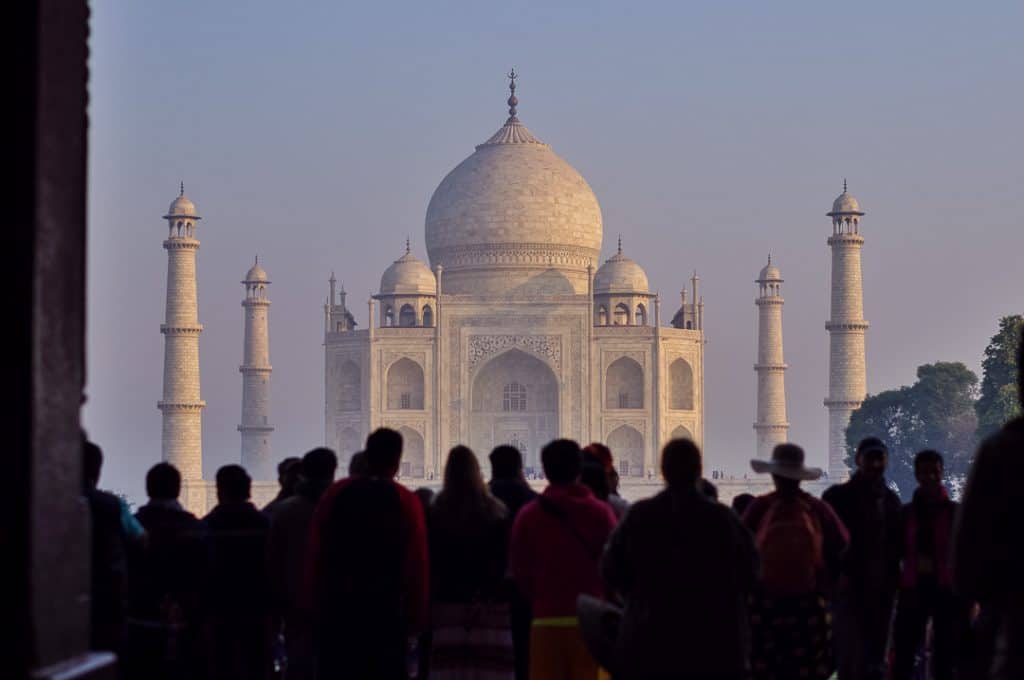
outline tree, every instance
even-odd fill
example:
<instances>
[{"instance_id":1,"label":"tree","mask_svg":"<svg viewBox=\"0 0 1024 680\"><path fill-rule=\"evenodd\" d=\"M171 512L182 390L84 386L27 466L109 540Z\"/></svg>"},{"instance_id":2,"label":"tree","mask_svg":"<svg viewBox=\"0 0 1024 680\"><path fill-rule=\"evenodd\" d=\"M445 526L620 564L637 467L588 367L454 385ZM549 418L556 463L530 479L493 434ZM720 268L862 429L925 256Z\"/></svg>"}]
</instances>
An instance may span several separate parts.
<instances>
[{"instance_id":1,"label":"tree","mask_svg":"<svg viewBox=\"0 0 1024 680\"><path fill-rule=\"evenodd\" d=\"M998 332L992 338L985 350L982 364L983 374L980 396L975 407L978 421L977 436L979 440L991 435L1006 422L1021 414L1021 408L1017 388L1018 355L1022 329L1024 325L1024 315L1011 315L1000 319Z\"/></svg>"},{"instance_id":2,"label":"tree","mask_svg":"<svg viewBox=\"0 0 1024 680\"><path fill-rule=\"evenodd\" d=\"M976 417L974 411L977 376L960 362L939 362L918 367L916 384L869 396L852 415L846 434L848 451L847 464L854 468L854 454L857 443L867 436L878 436L886 442L890 452L888 476L904 499L910 499L915 485L912 460L918 451L929 448L942 452L946 459L946 471L952 478L964 474L968 466L975 442Z\"/></svg>"}]
</instances>

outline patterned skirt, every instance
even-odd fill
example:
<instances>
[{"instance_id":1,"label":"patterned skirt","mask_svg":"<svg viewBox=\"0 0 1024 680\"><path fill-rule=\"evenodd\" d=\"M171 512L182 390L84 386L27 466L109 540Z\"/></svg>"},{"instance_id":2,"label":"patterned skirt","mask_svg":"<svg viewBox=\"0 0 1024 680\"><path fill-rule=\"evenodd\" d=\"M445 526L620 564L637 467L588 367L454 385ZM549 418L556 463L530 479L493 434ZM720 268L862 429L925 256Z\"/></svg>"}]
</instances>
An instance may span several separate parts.
<instances>
[{"instance_id":1,"label":"patterned skirt","mask_svg":"<svg viewBox=\"0 0 1024 680\"><path fill-rule=\"evenodd\" d=\"M773 597L761 594L751 598L750 618L752 635L752 647L751 666L755 680L826 680L835 670L833 653L831 616L827 600L815 594L791 597Z\"/></svg>"},{"instance_id":2,"label":"patterned skirt","mask_svg":"<svg viewBox=\"0 0 1024 680\"><path fill-rule=\"evenodd\" d=\"M432 611L432 647L430 653L430 677L445 680L511 680L514 676L514 654L508 604L502 603L477 602L466 604L456 604L435 602Z\"/></svg>"}]
</instances>

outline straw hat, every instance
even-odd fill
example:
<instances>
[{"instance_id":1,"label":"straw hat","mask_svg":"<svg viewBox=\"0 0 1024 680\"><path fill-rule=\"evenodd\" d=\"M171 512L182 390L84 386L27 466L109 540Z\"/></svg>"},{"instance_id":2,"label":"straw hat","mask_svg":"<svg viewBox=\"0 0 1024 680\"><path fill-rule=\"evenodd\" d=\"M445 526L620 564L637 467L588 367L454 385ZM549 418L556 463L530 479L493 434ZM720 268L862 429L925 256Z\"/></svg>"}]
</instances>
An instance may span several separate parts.
<instances>
[{"instance_id":1,"label":"straw hat","mask_svg":"<svg viewBox=\"0 0 1024 680\"><path fill-rule=\"evenodd\" d=\"M773 449L771 461L767 461L755 459L751 460L751 468L758 473L767 473L791 479L807 481L818 480L824 472L819 468L809 468L804 466L804 451L798 446L791 444L780 444Z\"/></svg>"}]
</instances>

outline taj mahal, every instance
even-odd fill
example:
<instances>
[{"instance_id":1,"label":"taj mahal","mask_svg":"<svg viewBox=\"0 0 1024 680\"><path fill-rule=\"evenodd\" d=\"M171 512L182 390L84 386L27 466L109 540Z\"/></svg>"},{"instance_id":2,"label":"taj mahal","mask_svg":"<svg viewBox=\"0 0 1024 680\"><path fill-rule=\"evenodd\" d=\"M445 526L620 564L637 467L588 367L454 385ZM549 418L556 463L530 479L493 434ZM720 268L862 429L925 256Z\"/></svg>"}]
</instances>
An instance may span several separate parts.
<instances>
[{"instance_id":1,"label":"taj mahal","mask_svg":"<svg viewBox=\"0 0 1024 680\"><path fill-rule=\"evenodd\" d=\"M687 436L704 448L704 305L696 272L688 281L660 282L682 292L663 301L639 263L628 257L620 236L614 256L600 262L604 234L600 204L585 178L518 119L515 73L510 74L509 114L503 125L443 178L426 206L424 260L408 244L383 271L376 294L354 306L332 272L323 311L324 387L324 443L338 452L341 469L373 429L384 426L399 430L406 442L400 476L414 484L440 479L448 449L463 442L482 456L501 443L521 449L528 477L540 474L539 449L555 437L604 442L612 449L623 485L658 482L657 453L668 439ZM169 256L162 411L164 459L177 465L186 479L185 501L196 507L209 490L202 478L201 415L198 361L199 324L196 310L195 261L198 212L182 191L165 215L171 232L164 244ZM829 412L829 477L843 478L844 433L850 414L865 397L864 322L860 265L860 205L845 189L828 212L833 227L828 242L832 249L829 389L825 404ZM245 274L241 439L241 461L258 480L273 480L276 460L270 442L269 278L258 262ZM754 365L758 400L750 453L763 456L787 437L782 324L782 273L770 260L755 278L759 332Z\"/></svg>"}]
</instances>

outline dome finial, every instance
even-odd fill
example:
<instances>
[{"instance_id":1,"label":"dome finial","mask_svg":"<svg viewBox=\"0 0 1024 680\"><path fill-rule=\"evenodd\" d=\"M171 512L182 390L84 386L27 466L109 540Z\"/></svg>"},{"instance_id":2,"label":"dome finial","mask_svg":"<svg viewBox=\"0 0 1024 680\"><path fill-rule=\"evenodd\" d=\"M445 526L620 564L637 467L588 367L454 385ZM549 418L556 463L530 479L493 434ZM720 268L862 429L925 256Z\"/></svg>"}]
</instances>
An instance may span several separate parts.
<instances>
[{"instance_id":1,"label":"dome finial","mask_svg":"<svg viewBox=\"0 0 1024 680\"><path fill-rule=\"evenodd\" d=\"M411 252L410 240L409 236L407 236L405 245L406 247L406 254L410 254Z\"/></svg>"},{"instance_id":2,"label":"dome finial","mask_svg":"<svg viewBox=\"0 0 1024 680\"><path fill-rule=\"evenodd\" d=\"M843 193L847 193L847 182L846 178L844 178L843 191Z\"/></svg>"},{"instance_id":3,"label":"dome finial","mask_svg":"<svg viewBox=\"0 0 1024 680\"><path fill-rule=\"evenodd\" d=\"M618 254L622 255L622 237L620 233L618 236Z\"/></svg>"},{"instance_id":4,"label":"dome finial","mask_svg":"<svg viewBox=\"0 0 1024 680\"><path fill-rule=\"evenodd\" d=\"M184 192L183 179L180 183L180 191L179 196L183 196L184 194Z\"/></svg>"},{"instance_id":5,"label":"dome finial","mask_svg":"<svg viewBox=\"0 0 1024 680\"><path fill-rule=\"evenodd\" d=\"M254 264L257 265L258 265L258 254L256 254Z\"/></svg>"},{"instance_id":6,"label":"dome finial","mask_svg":"<svg viewBox=\"0 0 1024 680\"><path fill-rule=\"evenodd\" d=\"M515 81L519 77L515 72L514 68L506 76L509 80L510 95L507 101L509 108L509 113L511 118L515 118L517 112L517 108L518 101L515 95L516 84Z\"/></svg>"}]
</instances>

